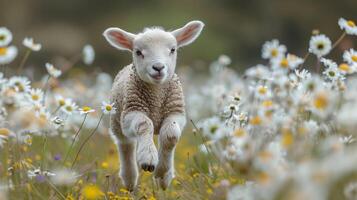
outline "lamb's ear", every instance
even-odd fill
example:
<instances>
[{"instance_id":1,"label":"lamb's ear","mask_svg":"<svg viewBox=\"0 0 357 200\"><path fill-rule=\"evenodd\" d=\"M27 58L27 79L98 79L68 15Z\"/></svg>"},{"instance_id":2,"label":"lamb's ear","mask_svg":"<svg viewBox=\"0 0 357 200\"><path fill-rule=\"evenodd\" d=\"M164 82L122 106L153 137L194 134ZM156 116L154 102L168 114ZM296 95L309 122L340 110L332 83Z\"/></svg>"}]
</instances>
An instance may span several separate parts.
<instances>
[{"instance_id":1,"label":"lamb's ear","mask_svg":"<svg viewBox=\"0 0 357 200\"><path fill-rule=\"evenodd\" d=\"M133 41L135 37L135 35L118 28L114 28L112 27L107 29L106 29L103 34L103 35L110 44L115 47L121 50L127 50L132 51L133 47Z\"/></svg>"},{"instance_id":2,"label":"lamb's ear","mask_svg":"<svg viewBox=\"0 0 357 200\"><path fill-rule=\"evenodd\" d=\"M175 37L176 38L178 47L186 46L187 45L193 42L200 34L204 26L204 23L200 21L192 21L188 23L183 27L171 32Z\"/></svg>"}]
</instances>

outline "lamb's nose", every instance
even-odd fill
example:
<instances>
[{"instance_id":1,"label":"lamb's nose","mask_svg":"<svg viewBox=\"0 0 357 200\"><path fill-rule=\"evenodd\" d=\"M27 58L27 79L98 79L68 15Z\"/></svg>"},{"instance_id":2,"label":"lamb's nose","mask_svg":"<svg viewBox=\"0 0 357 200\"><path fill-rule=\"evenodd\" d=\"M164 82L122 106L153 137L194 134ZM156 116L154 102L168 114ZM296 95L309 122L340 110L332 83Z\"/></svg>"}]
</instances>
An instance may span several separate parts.
<instances>
[{"instance_id":1,"label":"lamb's nose","mask_svg":"<svg viewBox=\"0 0 357 200\"><path fill-rule=\"evenodd\" d=\"M156 71L159 72L165 67L163 64L159 63L155 64L151 67Z\"/></svg>"}]
</instances>

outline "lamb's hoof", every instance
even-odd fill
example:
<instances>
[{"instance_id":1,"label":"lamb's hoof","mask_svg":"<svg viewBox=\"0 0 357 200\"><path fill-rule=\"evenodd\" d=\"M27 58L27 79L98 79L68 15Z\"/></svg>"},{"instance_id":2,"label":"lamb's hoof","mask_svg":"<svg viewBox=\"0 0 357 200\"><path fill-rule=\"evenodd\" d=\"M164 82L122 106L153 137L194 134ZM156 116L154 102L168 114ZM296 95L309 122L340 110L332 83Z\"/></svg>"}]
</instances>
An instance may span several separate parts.
<instances>
[{"instance_id":1,"label":"lamb's hoof","mask_svg":"<svg viewBox=\"0 0 357 200\"><path fill-rule=\"evenodd\" d=\"M137 153L137 158L138 166L140 166L144 171L153 172L158 162L158 155L156 147L152 144L144 147L139 147Z\"/></svg>"},{"instance_id":2,"label":"lamb's hoof","mask_svg":"<svg viewBox=\"0 0 357 200\"><path fill-rule=\"evenodd\" d=\"M155 165L147 164L148 163L143 163L141 166L141 168L145 171L153 172L155 169Z\"/></svg>"},{"instance_id":3,"label":"lamb's hoof","mask_svg":"<svg viewBox=\"0 0 357 200\"><path fill-rule=\"evenodd\" d=\"M122 183L129 192L132 192L136 188L138 180L138 173L135 171L123 173L122 169L119 175L120 179L121 177Z\"/></svg>"},{"instance_id":4,"label":"lamb's hoof","mask_svg":"<svg viewBox=\"0 0 357 200\"><path fill-rule=\"evenodd\" d=\"M173 172L172 171L168 171L168 172L164 174L165 175L161 177L155 176L157 184L164 190L166 190L169 186L172 180L175 176Z\"/></svg>"}]
</instances>

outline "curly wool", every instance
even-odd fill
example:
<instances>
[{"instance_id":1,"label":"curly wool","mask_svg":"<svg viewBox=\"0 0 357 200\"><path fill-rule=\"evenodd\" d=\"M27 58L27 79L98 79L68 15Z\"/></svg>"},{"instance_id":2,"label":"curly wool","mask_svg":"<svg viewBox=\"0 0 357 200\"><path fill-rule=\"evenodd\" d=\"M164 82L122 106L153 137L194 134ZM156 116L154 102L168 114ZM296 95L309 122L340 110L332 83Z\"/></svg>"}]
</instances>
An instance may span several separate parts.
<instances>
[{"instance_id":1,"label":"curly wool","mask_svg":"<svg viewBox=\"0 0 357 200\"><path fill-rule=\"evenodd\" d=\"M129 112L136 111L140 111L144 113L152 120L154 127L154 133L159 135L159 130L164 119L170 114L174 114L176 113L185 115L185 106L183 92L179 78L175 73L169 82L159 85L152 85L141 80L138 75L134 66L131 64L122 69L117 75L112 86L111 97L111 101L115 103L115 106L118 112L114 115L113 115L111 120L113 132L116 133L121 133L120 118Z\"/></svg>"}]
</instances>

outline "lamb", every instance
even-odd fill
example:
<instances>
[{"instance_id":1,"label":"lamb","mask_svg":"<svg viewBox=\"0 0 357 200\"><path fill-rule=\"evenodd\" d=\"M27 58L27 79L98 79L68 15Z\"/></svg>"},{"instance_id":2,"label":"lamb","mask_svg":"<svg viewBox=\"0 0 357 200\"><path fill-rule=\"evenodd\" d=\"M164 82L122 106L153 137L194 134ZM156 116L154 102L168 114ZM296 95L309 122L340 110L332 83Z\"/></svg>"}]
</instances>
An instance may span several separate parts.
<instances>
[{"instance_id":1,"label":"lamb","mask_svg":"<svg viewBox=\"0 0 357 200\"><path fill-rule=\"evenodd\" d=\"M175 147L180 137L186 122L184 98L181 84L179 78L175 73L177 53L177 49L193 42L200 34L205 25L200 21L191 21L183 27L170 32L158 27L146 28L143 32L136 34L130 33L118 28L108 28L103 34L106 39L111 45L120 50L126 50L132 52L132 64L125 67L118 73L114 81L111 92L111 100L115 105L118 112L111 117L111 129L114 140L118 148L120 163L120 170L119 175L124 185L129 191L133 191L137 187L139 166L145 171L154 172L154 177L161 188L166 189L175 175L174 166L174 155ZM153 135L158 133L159 152L154 144Z\"/></svg>"}]
</instances>

